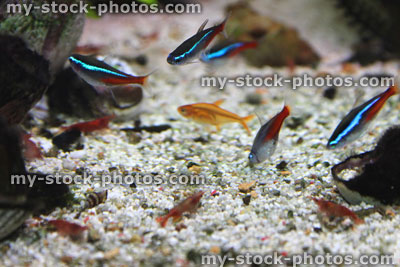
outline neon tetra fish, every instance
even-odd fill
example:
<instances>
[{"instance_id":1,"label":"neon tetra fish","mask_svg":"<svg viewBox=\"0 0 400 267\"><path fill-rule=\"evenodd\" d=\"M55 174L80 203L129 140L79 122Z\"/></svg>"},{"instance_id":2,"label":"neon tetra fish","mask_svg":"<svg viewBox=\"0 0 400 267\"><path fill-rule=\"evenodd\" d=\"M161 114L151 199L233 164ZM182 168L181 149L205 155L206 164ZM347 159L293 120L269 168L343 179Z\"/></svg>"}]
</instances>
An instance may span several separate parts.
<instances>
[{"instance_id":1,"label":"neon tetra fish","mask_svg":"<svg viewBox=\"0 0 400 267\"><path fill-rule=\"evenodd\" d=\"M223 22L218 25L205 29L204 28L208 21L207 19L199 28L197 33L185 41L172 52L171 52L167 58L167 62L172 65L181 65L185 64L190 63L192 59L196 58L203 49L205 49L214 38L214 37L220 33L224 31L225 24L229 16L228 15Z\"/></svg>"},{"instance_id":2,"label":"neon tetra fish","mask_svg":"<svg viewBox=\"0 0 400 267\"><path fill-rule=\"evenodd\" d=\"M247 116L245 117L241 117L233 113L223 109L218 106L223 103L224 100L219 100L213 103L198 103L186 105L178 107L178 111L181 115L185 117L193 120L199 123L216 125L218 132L221 124L236 122L241 123L250 136L251 133L246 123L248 121L254 118L254 115Z\"/></svg>"},{"instance_id":3,"label":"neon tetra fish","mask_svg":"<svg viewBox=\"0 0 400 267\"><path fill-rule=\"evenodd\" d=\"M248 158L251 164L264 162L268 158L272 156L276 148L279 137L279 133L282 125L285 118L289 116L290 112L290 108L288 106L284 106L281 112L280 112L271 119L260 128L254 140L252 148Z\"/></svg>"},{"instance_id":4,"label":"neon tetra fish","mask_svg":"<svg viewBox=\"0 0 400 267\"><path fill-rule=\"evenodd\" d=\"M205 192L201 191L192 195L178 204L178 205L173 208L165 215L157 218L156 221L159 222L162 227L165 227L167 222L168 222L169 218L173 218L174 223L175 222L179 220L184 212L188 212L193 213L197 208L199 202L201 198L204 194Z\"/></svg>"},{"instance_id":5,"label":"neon tetra fish","mask_svg":"<svg viewBox=\"0 0 400 267\"><path fill-rule=\"evenodd\" d=\"M102 94L109 93L113 101L115 106L119 108L128 108L132 106L122 107L117 101L111 88L116 86L131 85L131 84L138 85L142 87L146 87L147 81L150 74L143 76L134 76L120 71L101 61L100 61L93 57L75 54L71 56L70 55L69 60L72 68L78 75L81 78L95 89L98 94Z\"/></svg>"},{"instance_id":6,"label":"neon tetra fish","mask_svg":"<svg viewBox=\"0 0 400 267\"><path fill-rule=\"evenodd\" d=\"M381 109L389 97L390 97L398 92L398 88L395 86L390 86L387 90L371 99L363 104L353 109L344 117L336 128L329 140L327 144L327 148L338 148L343 146L354 141L361 136L365 128L378 113Z\"/></svg>"},{"instance_id":7,"label":"neon tetra fish","mask_svg":"<svg viewBox=\"0 0 400 267\"><path fill-rule=\"evenodd\" d=\"M200 55L200 60L205 63L210 63L219 60L235 56L236 55L242 51L247 49L256 48L258 44L256 41L252 41L254 42L241 42L226 44L225 43L216 45L210 49L204 52Z\"/></svg>"},{"instance_id":8,"label":"neon tetra fish","mask_svg":"<svg viewBox=\"0 0 400 267\"><path fill-rule=\"evenodd\" d=\"M136 84L144 86L145 85L149 75L143 76L134 76L123 72L118 70L103 62L93 57L75 54L71 56L70 55L69 59L72 69L84 80L95 88L105 86L114 86L123 85Z\"/></svg>"}]
</instances>

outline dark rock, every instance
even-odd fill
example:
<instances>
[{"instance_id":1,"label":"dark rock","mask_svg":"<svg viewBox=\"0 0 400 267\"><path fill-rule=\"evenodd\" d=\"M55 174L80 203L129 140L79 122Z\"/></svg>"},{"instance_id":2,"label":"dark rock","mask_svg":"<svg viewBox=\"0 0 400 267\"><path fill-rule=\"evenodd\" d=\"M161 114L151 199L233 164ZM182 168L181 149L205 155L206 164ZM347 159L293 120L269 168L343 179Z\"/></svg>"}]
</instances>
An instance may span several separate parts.
<instances>
[{"instance_id":1,"label":"dark rock","mask_svg":"<svg viewBox=\"0 0 400 267\"><path fill-rule=\"evenodd\" d=\"M304 141L305 140L301 137L299 137L296 142L295 144L298 145L302 144Z\"/></svg>"},{"instance_id":2,"label":"dark rock","mask_svg":"<svg viewBox=\"0 0 400 267\"><path fill-rule=\"evenodd\" d=\"M293 29L279 23L259 13L255 10L246 1L239 1L227 7L227 11L231 13L229 21L226 26L226 30L231 38L235 41L259 41L258 49L250 49L242 53L248 64L253 66L260 67L267 65L277 67L296 65L314 65L318 63L319 57L307 42L301 39L298 33Z\"/></svg>"},{"instance_id":3,"label":"dark rock","mask_svg":"<svg viewBox=\"0 0 400 267\"><path fill-rule=\"evenodd\" d=\"M319 227L315 227L313 228L314 232L319 233L323 232L322 228Z\"/></svg>"},{"instance_id":4,"label":"dark rock","mask_svg":"<svg viewBox=\"0 0 400 267\"><path fill-rule=\"evenodd\" d=\"M29 15L25 16L24 12L7 12L7 8L11 4L16 4L21 5L20 1L10 0L0 1L0 65L7 66L1 70L0 77L0 82L3 86L0 90L0 115L6 118L9 123L20 123L24 118L26 114L41 98L47 89L52 80L54 74L62 68L67 58L74 48L79 38L83 28L84 20L84 14L60 13L56 14L50 13L43 13L38 9L32 9ZM30 0L23 4L39 6L44 2L37 0ZM79 0L72 0L68 3L77 2Z\"/></svg>"},{"instance_id":5,"label":"dark rock","mask_svg":"<svg viewBox=\"0 0 400 267\"><path fill-rule=\"evenodd\" d=\"M0 2L0 34L10 35L20 37L26 44L29 49L44 57L49 63L49 70L51 75L56 74L63 67L66 60L75 47L79 39L83 29L85 18L85 14L68 12L69 13L53 13L51 12L45 13L38 9L33 8L28 16L23 13L15 12L7 12L7 6L10 4L20 3L20 1L12 0L7 0ZM44 1L36 0L30 0L23 3L41 6ZM64 2L68 4L79 3L79 0L69 0Z\"/></svg>"},{"instance_id":6,"label":"dark rock","mask_svg":"<svg viewBox=\"0 0 400 267\"><path fill-rule=\"evenodd\" d=\"M69 130L67 130L56 136L52 139L52 143L58 148L63 150L64 151L70 151L73 149L72 146L73 144L77 143L81 136L81 131L73 128Z\"/></svg>"},{"instance_id":7,"label":"dark rock","mask_svg":"<svg viewBox=\"0 0 400 267\"><path fill-rule=\"evenodd\" d=\"M299 127L304 125L304 123L312 116L309 114L305 114L301 117L297 117L291 116L286 120L286 126L290 129L295 130Z\"/></svg>"},{"instance_id":8,"label":"dark rock","mask_svg":"<svg viewBox=\"0 0 400 267\"><path fill-rule=\"evenodd\" d=\"M4 119L0 118L0 239L7 237L20 227L29 216L34 213L48 210L54 208L54 205L59 205L63 202L65 195L69 193L68 186L56 183L50 184L45 183L46 179L40 180L46 176L42 174L26 173L25 165L22 156L20 145L20 131L7 125ZM36 178L31 188L26 177L29 175ZM12 175L19 175L19 177L13 180Z\"/></svg>"},{"instance_id":9,"label":"dark rock","mask_svg":"<svg viewBox=\"0 0 400 267\"><path fill-rule=\"evenodd\" d=\"M40 99L50 83L50 77L48 69L48 63L43 57L28 49L20 38L4 35L0 35L0 64L4 67L0 73L0 82L2 85L0 89L0 115L7 119L8 123L12 124L19 123L24 119L27 113Z\"/></svg>"},{"instance_id":10,"label":"dark rock","mask_svg":"<svg viewBox=\"0 0 400 267\"><path fill-rule=\"evenodd\" d=\"M192 262L196 264L200 264L201 263L202 255L203 254L199 254L201 253L193 249L192 249L188 251L186 255L186 259L190 262Z\"/></svg>"},{"instance_id":11,"label":"dark rock","mask_svg":"<svg viewBox=\"0 0 400 267\"><path fill-rule=\"evenodd\" d=\"M294 218L294 212L292 210L288 210L287 214L288 218L291 218L289 219Z\"/></svg>"},{"instance_id":12,"label":"dark rock","mask_svg":"<svg viewBox=\"0 0 400 267\"><path fill-rule=\"evenodd\" d=\"M251 195L247 195L242 198L243 202L245 205L249 205L251 200Z\"/></svg>"},{"instance_id":13,"label":"dark rock","mask_svg":"<svg viewBox=\"0 0 400 267\"><path fill-rule=\"evenodd\" d=\"M48 130L44 128L40 128L38 133L39 135L48 139L49 139L53 138L53 134Z\"/></svg>"},{"instance_id":14,"label":"dark rock","mask_svg":"<svg viewBox=\"0 0 400 267\"><path fill-rule=\"evenodd\" d=\"M128 131L137 132L146 131L152 133L159 133L161 132L172 128L171 125L167 124L163 124L159 125L149 126L144 126L132 128L124 128L120 130L124 131Z\"/></svg>"},{"instance_id":15,"label":"dark rock","mask_svg":"<svg viewBox=\"0 0 400 267\"><path fill-rule=\"evenodd\" d=\"M262 95L258 93L250 93L246 94L245 102L252 105L261 105L263 101Z\"/></svg>"},{"instance_id":16,"label":"dark rock","mask_svg":"<svg viewBox=\"0 0 400 267\"><path fill-rule=\"evenodd\" d=\"M200 166L200 165L194 162L191 161L187 164L187 168L191 168L193 166Z\"/></svg>"},{"instance_id":17,"label":"dark rock","mask_svg":"<svg viewBox=\"0 0 400 267\"><path fill-rule=\"evenodd\" d=\"M8 126L4 119L0 117L0 194L6 194L10 195L17 194L23 194L27 192L27 189L25 185L11 184L11 178L10 180L12 174L22 174L26 173L25 166L21 151L20 142L20 137L21 133L16 127L12 127Z\"/></svg>"},{"instance_id":18,"label":"dark rock","mask_svg":"<svg viewBox=\"0 0 400 267\"><path fill-rule=\"evenodd\" d=\"M378 143L374 150L357 155L351 156L344 161L336 165L332 169L332 175L339 191L345 200L352 204L357 204L363 201L373 204L382 205L400 204L400 138L400 126L395 126L386 131ZM350 179L344 179L339 175L344 171L349 171L349 169L357 173Z\"/></svg>"},{"instance_id":19,"label":"dark rock","mask_svg":"<svg viewBox=\"0 0 400 267\"><path fill-rule=\"evenodd\" d=\"M270 192L273 196L279 197L281 194L280 190L276 189L271 189Z\"/></svg>"},{"instance_id":20,"label":"dark rock","mask_svg":"<svg viewBox=\"0 0 400 267\"><path fill-rule=\"evenodd\" d=\"M281 161L280 163L276 165L276 168L279 170L283 170L287 169L288 163L285 161Z\"/></svg>"},{"instance_id":21,"label":"dark rock","mask_svg":"<svg viewBox=\"0 0 400 267\"><path fill-rule=\"evenodd\" d=\"M199 136L199 137L192 139L196 142L199 142L203 144L205 144L209 142L208 138L204 138L203 136Z\"/></svg>"},{"instance_id":22,"label":"dark rock","mask_svg":"<svg viewBox=\"0 0 400 267\"><path fill-rule=\"evenodd\" d=\"M368 1L358 0L349 1L343 0L336 0L338 6L348 18L349 24L359 30L361 37L360 43L356 46L355 50L356 52L351 61L356 61L362 64L369 64L377 60L385 60L393 58L393 54L399 56L400 54L400 38L397 33L398 28L400 24L400 19L397 14L400 12L400 5L398 1L384 0L372 0Z\"/></svg>"},{"instance_id":23,"label":"dark rock","mask_svg":"<svg viewBox=\"0 0 400 267\"><path fill-rule=\"evenodd\" d=\"M101 100L94 89L75 74L71 68L67 68L58 74L54 82L47 92L50 111L51 114L62 113L83 118L91 118L100 117L106 115L105 111L101 109Z\"/></svg>"},{"instance_id":24,"label":"dark rock","mask_svg":"<svg viewBox=\"0 0 400 267\"><path fill-rule=\"evenodd\" d=\"M325 89L323 93L323 97L328 98L326 99L333 100L335 98L337 91L336 87L329 87Z\"/></svg>"},{"instance_id":25,"label":"dark rock","mask_svg":"<svg viewBox=\"0 0 400 267\"><path fill-rule=\"evenodd\" d=\"M147 65L148 61L148 59L146 55L142 54L143 55L140 55L136 57L135 58L135 62L139 64L140 65L144 66Z\"/></svg>"}]
</instances>

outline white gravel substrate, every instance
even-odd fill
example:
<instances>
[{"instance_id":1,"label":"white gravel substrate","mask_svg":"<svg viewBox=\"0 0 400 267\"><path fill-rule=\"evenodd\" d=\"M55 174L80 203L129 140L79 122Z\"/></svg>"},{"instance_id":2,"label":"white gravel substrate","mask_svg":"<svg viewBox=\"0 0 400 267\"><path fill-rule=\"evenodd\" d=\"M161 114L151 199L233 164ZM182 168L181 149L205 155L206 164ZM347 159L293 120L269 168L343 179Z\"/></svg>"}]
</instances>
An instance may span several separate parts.
<instances>
[{"instance_id":1,"label":"white gravel substrate","mask_svg":"<svg viewBox=\"0 0 400 267\"><path fill-rule=\"evenodd\" d=\"M230 255L247 253L267 255L273 252L291 255L306 252L314 255L327 253L359 256L363 254L392 254L400 251L400 215L396 212L391 218L374 213L364 218L365 223L352 228L340 226L331 230L322 226L317 214L317 206L308 197L321 197L348 206L335 190L330 171L332 166L352 154L370 150L385 130L399 121L398 96L390 99L365 135L352 145L340 150L325 150L327 140L341 118L351 109L356 97L355 88L341 88L333 101L323 98L321 88L302 88L295 91L288 88L269 88L263 97L267 104L255 107L244 102L245 96L254 88L238 88L229 84L224 91L199 87L199 78L207 72L200 63L179 67L171 67L162 62L162 69L152 75L151 82L154 97L145 99L145 113L142 117L143 126L170 122L172 129L159 133L140 133L140 143L130 143L127 134L119 129L132 125L132 122L110 123L110 129L85 135L84 150L67 153L60 152L56 157L28 163L28 170L46 173L74 173L77 168L84 167L95 173L108 173L111 166L119 173L130 172L157 173L165 177L175 174L191 174L187 167L188 162L197 163L207 183L203 185L139 185L135 188L117 184L107 184L108 198L106 202L83 212L78 219L74 218L85 193L93 189L100 189L98 184L70 186L76 197L76 206L56 210L50 214L41 216L41 220L60 218L88 226L88 230L82 240L75 241L51 231L44 225L34 226L35 218L22 228L17 238L0 243L0 265L54 266L65 265L127 266L170 265L187 266L198 265L199 254L214 252ZM180 117L176 110L179 105L197 102L211 102L223 98L227 100L222 107L244 116L256 112L267 119L275 115L281 108L284 101L292 107L292 117L311 117L294 131L284 124L280 136L278 148L270 160L251 168L247 165L247 157L255 135L260 126L256 118L250 122L251 136L238 124L227 124L218 132ZM178 202L200 189L206 192L196 213L186 216L178 223L187 226L178 232L171 220L164 229L155 220ZM248 73L259 75L278 73L287 76L287 69L252 69L236 58L220 71L231 76ZM359 74L367 72L397 74L397 63L373 65L359 70ZM242 199L246 194L239 192L238 185L256 180L255 193L247 207ZM363 101L379 93L385 88L366 88ZM51 147L50 141L41 137L34 137L44 151ZM336 65L317 70L341 75L340 67ZM284 160L289 163L286 172L279 171L275 166ZM296 74L307 72L317 74L312 69L296 68ZM363 204L349 208L355 211L371 207ZM195 142L199 137L206 139L207 143ZM164 58L173 45L165 48ZM220 194L214 196L209 195L215 190Z\"/></svg>"}]
</instances>

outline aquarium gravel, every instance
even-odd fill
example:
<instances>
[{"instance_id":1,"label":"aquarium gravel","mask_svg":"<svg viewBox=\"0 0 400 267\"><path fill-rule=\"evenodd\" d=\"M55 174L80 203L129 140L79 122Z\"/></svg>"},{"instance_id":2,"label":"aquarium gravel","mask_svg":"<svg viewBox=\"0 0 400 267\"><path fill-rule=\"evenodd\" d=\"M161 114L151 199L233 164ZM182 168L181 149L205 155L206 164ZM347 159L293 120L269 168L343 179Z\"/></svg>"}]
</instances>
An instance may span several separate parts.
<instances>
[{"instance_id":1,"label":"aquarium gravel","mask_svg":"<svg viewBox=\"0 0 400 267\"><path fill-rule=\"evenodd\" d=\"M159 40L147 48L150 62L146 70L124 60L123 52L138 46L123 33L142 31L126 26L112 38L127 46L104 60L120 64L123 70L132 73L146 73L156 66L163 66L150 77L151 92L147 92L142 107L141 123L145 126L170 124L172 128L158 133L121 131L122 128L133 127L133 121L111 122L108 129L83 135L84 149L53 154L51 140L38 136L32 138L44 152L45 158L27 163L29 172L56 173L75 175L83 169L96 176L138 173L161 177L166 180L173 175L200 176L205 178L199 185L162 183L158 184L99 183L70 185L75 199L71 206L57 209L50 213L28 219L17 235L0 243L0 265L13 266L58 266L62 265L127 266L199 266L203 255L216 255L234 257L248 253L255 255L276 255L291 256L306 253L313 255L351 255L356 261L360 255L390 255L400 252L400 216L395 207L388 207L395 212L371 212L362 217L364 224L354 225L349 218L328 228L319 217L318 207L309 197L327 199L343 205L356 212L374 208L368 204L350 205L345 202L336 189L332 179L331 167L353 154L371 150L385 130L399 121L398 96L391 97L367 132L355 142L342 149L326 150L326 142L339 121L355 104L360 88L339 88L333 101L323 97L323 88L302 87L292 91L289 84L283 87L241 88L229 83L223 90L200 86L200 78L211 71L199 62L182 67L166 66L165 57L178 44L179 40L165 41L176 30L181 39L197 29L206 15L192 17L187 26L173 30L161 24ZM248 123L253 136L249 136L240 124L225 124L219 132L212 126L201 125L181 117L177 111L177 106L199 102L213 102L219 99L226 99L221 107L242 116L257 113L264 121L273 117L285 103L291 106L291 116L284 122L276 151L270 159L253 167L248 165L248 157L254 137L261 124L256 118ZM313 76L326 72L336 75L347 75L340 64L321 64L318 68L296 67L292 75L287 68L264 67L260 69L249 67L242 58L235 58L216 70L213 74L233 77L249 73L258 76L277 74L287 77L308 73ZM176 224L170 220L163 229L155 219L164 215L180 201L201 190L205 193L196 212L184 215ZM61 219L87 226L82 236L76 240L53 231L45 223L53 219ZM397 74L399 70L397 62L386 62L362 67L354 63L352 76L357 77L367 74ZM109 190L105 202L79 213L87 192ZM82 40L102 41L95 34L91 35L90 30L97 22L88 22ZM364 88L361 103L387 88ZM207 14L211 21L217 23L224 15L215 11ZM245 99L251 95L262 99L262 105L251 105ZM131 19L130 24L145 25L146 17ZM187 16L169 18L172 25L176 25ZM78 122L76 118L64 117L68 124ZM50 128L51 133L57 133L60 128ZM154 24L158 19L149 17Z\"/></svg>"}]
</instances>

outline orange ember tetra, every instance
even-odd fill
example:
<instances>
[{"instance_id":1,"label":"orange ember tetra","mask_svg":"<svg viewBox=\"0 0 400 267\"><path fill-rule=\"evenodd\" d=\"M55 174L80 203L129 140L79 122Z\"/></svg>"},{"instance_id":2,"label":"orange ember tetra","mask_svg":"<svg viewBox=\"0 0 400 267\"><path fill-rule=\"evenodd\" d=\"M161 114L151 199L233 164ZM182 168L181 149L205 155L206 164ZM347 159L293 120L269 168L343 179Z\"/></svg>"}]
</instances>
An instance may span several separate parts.
<instances>
[{"instance_id":1,"label":"orange ember tetra","mask_svg":"<svg viewBox=\"0 0 400 267\"><path fill-rule=\"evenodd\" d=\"M219 100L213 103L198 103L186 105L178 107L178 111L181 115L185 117L193 120L199 123L215 125L218 131L219 131L221 124L236 122L241 123L250 136L251 133L246 123L248 121L254 118L254 115L247 116L245 117L241 117L233 113L223 109L218 106L223 103L223 100Z\"/></svg>"},{"instance_id":2,"label":"orange ember tetra","mask_svg":"<svg viewBox=\"0 0 400 267\"><path fill-rule=\"evenodd\" d=\"M165 227L167 222L169 218L173 218L174 223L175 222L179 220L184 212L188 212L193 213L197 208L199 202L204 193L203 191L199 191L181 202L173 208L167 214L156 219L157 223L158 221L162 227Z\"/></svg>"}]
</instances>

